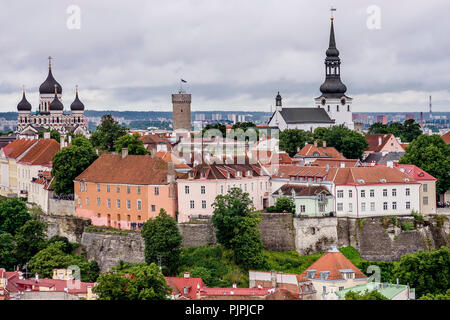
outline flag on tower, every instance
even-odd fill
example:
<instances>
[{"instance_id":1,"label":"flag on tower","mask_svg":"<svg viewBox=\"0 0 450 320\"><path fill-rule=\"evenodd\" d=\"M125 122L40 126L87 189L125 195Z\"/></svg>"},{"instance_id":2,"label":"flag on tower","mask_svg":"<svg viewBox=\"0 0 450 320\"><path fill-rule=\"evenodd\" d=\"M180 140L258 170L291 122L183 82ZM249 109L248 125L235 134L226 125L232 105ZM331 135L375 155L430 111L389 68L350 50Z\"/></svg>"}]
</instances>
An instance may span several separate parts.
<instances>
[{"instance_id":1,"label":"flag on tower","mask_svg":"<svg viewBox=\"0 0 450 320\"><path fill-rule=\"evenodd\" d=\"M181 82L186 83L187 81L183 79L181 79Z\"/></svg>"}]
</instances>

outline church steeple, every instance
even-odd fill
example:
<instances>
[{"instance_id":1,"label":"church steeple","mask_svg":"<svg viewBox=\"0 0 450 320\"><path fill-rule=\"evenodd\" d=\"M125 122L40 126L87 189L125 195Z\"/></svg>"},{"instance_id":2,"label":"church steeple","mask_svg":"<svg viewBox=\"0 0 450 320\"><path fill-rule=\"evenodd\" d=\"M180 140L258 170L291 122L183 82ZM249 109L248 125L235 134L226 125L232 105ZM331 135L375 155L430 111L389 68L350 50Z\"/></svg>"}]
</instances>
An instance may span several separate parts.
<instances>
[{"instance_id":1,"label":"church steeple","mask_svg":"<svg viewBox=\"0 0 450 320\"><path fill-rule=\"evenodd\" d=\"M340 78L340 66L341 62L339 56L339 52L336 46L335 36L334 29L334 19L335 18L331 17L331 22L329 42L329 46L326 51L325 66L325 72L326 78L323 84L321 85L320 90L325 97L339 97L345 94L347 88L342 82Z\"/></svg>"}]
</instances>

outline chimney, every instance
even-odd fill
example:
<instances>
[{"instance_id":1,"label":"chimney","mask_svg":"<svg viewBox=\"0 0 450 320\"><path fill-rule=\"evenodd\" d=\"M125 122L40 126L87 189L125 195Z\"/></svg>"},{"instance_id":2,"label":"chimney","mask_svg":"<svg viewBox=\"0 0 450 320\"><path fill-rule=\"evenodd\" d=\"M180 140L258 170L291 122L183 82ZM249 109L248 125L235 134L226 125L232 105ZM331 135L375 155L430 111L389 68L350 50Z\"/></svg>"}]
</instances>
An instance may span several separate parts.
<instances>
[{"instance_id":1,"label":"chimney","mask_svg":"<svg viewBox=\"0 0 450 320\"><path fill-rule=\"evenodd\" d=\"M45 131L44 134L44 139L50 139L50 132Z\"/></svg>"},{"instance_id":2,"label":"chimney","mask_svg":"<svg viewBox=\"0 0 450 320\"><path fill-rule=\"evenodd\" d=\"M122 159L126 158L128 155L128 148L122 148Z\"/></svg>"},{"instance_id":3,"label":"chimney","mask_svg":"<svg viewBox=\"0 0 450 320\"><path fill-rule=\"evenodd\" d=\"M39 282L39 276L37 272L35 275L35 282Z\"/></svg>"},{"instance_id":4,"label":"chimney","mask_svg":"<svg viewBox=\"0 0 450 320\"><path fill-rule=\"evenodd\" d=\"M314 146L317 147L317 140L314 141Z\"/></svg>"},{"instance_id":5,"label":"chimney","mask_svg":"<svg viewBox=\"0 0 450 320\"><path fill-rule=\"evenodd\" d=\"M345 168L345 162L340 162L340 168Z\"/></svg>"},{"instance_id":6,"label":"chimney","mask_svg":"<svg viewBox=\"0 0 450 320\"><path fill-rule=\"evenodd\" d=\"M297 147L297 152L300 152L301 149L299 148L301 147Z\"/></svg>"},{"instance_id":7,"label":"chimney","mask_svg":"<svg viewBox=\"0 0 450 320\"><path fill-rule=\"evenodd\" d=\"M235 288L237 288L237 284L235 283L233 283L232 287Z\"/></svg>"},{"instance_id":8,"label":"chimney","mask_svg":"<svg viewBox=\"0 0 450 320\"><path fill-rule=\"evenodd\" d=\"M70 134L68 137L68 144L71 144L72 142L72 137Z\"/></svg>"},{"instance_id":9,"label":"chimney","mask_svg":"<svg viewBox=\"0 0 450 320\"><path fill-rule=\"evenodd\" d=\"M65 139L64 141L64 136L61 135L60 138L60 149L61 151L64 147Z\"/></svg>"},{"instance_id":10,"label":"chimney","mask_svg":"<svg viewBox=\"0 0 450 320\"><path fill-rule=\"evenodd\" d=\"M99 156L99 151L97 147L95 150L97 156L98 154Z\"/></svg>"},{"instance_id":11,"label":"chimney","mask_svg":"<svg viewBox=\"0 0 450 320\"><path fill-rule=\"evenodd\" d=\"M327 141L323 140L322 144L325 149L326 146L326 142Z\"/></svg>"},{"instance_id":12,"label":"chimney","mask_svg":"<svg viewBox=\"0 0 450 320\"><path fill-rule=\"evenodd\" d=\"M190 278L190 273L188 272L184 272L184 278Z\"/></svg>"},{"instance_id":13,"label":"chimney","mask_svg":"<svg viewBox=\"0 0 450 320\"><path fill-rule=\"evenodd\" d=\"M150 152L151 159L152 158L154 158L156 154L156 150L155 149L151 149Z\"/></svg>"},{"instance_id":14,"label":"chimney","mask_svg":"<svg viewBox=\"0 0 450 320\"><path fill-rule=\"evenodd\" d=\"M399 288L399 278L396 278L396 287Z\"/></svg>"},{"instance_id":15,"label":"chimney","mask_svg":"<svg viewBox=\"0 0 450 320\"><path fill-rule=\"evenodd\" d=\"M277 275L276 271L273 270L269 273L271 273L271 285L273 288L277 287Z\"/></svg>"},{"instance_id":16,"label":"chimney","mask_svg":"<svg viewBox=\"0 0 450 320\"><path fill-rule=\"evenodd\" d=\"M173 162L169 162L168 165L168 169L167 180L169 184L174 183L175 181L175 175L174 164Z\"/></svg>"},{"instance_id":17,"label":"chimney","mask_svg":"<svg viewBox=\"0 0 450 320\"><path fill-rule=\"evenodd\" d=\"M330 165L328 164L326 164L326 172L328 172L330 167Z\"/></svg>"},{"instance_id":18,"label":"chimney","mask_svg":"<svg viewBox=\"0 0 450 320\"><path fill-rule=\"evenodd\" d=\"M382 141L382 138L380 137L378 137L378 145L381 145Z\"/></svg>"}]
</instances>

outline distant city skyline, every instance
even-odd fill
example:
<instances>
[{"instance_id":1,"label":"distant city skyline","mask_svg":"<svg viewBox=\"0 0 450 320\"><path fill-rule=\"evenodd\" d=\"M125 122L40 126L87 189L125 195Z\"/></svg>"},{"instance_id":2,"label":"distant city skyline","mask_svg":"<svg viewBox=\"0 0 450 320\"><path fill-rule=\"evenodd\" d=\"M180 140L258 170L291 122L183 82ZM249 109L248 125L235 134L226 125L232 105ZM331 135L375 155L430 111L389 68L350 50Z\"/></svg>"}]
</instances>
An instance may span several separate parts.
<instances>
[{"instance_id":1,"label":"distant city skyline","mask_svg":"<svg viewBox=\"0 0 450 320\"><path fill-rule=\"evenodd\" d=\"M66 10L72 5L67 1L23 1L9 4L0 14L0 24L4 30L11 30L0 37L0 112L16 111L16 107L21 98L21 86L25 85L28 100L36 112L38 104L38 88L47 76L47 56L53 56L53 74L63 88L62 101L67 111L75 95L75 85L79 85L80 98L88 110L143 111L171 111L171 94L178 91L181 79L185 79L184 89L192 95L192 111L269 111L274 109L275 96L279 90L285 107L313 107L315 97L320 95L319 88L324 79L323 61L328 44L330 7L336 5L335 20L336 44L342 60L341 76L348 89L346 93L354 99L354 112L428 112L428 98L433 95L433 112L450 111L450 75L446 70L450 69L450 62L446 55L450 48L448 41L441 41L442 30L450 30L447 14L450 10L450 4L439 0L423 1L409 1L407 7L403 3L381 0L376 3L380 10L380 29L369 29L367 25L369 3L353 0L338 4L334 1L322 1L311 6L309 1L267 1L263 3L254 1L182 1L175 3L129 1L120 3L101 1L90 2L81 0L76 3L80 10L80 29L69 29L66 22L74 15Z\"/></svg>"}]
</instances>

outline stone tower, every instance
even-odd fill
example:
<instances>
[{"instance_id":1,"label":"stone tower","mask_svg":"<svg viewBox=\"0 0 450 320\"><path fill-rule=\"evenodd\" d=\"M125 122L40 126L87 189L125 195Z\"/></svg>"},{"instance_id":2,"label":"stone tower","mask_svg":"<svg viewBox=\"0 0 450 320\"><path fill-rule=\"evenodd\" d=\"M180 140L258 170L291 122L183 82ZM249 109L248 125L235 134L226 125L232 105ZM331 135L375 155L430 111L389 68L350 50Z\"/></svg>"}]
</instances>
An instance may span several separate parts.
<instances>
[{"instance_id":1,"label":"stone tower","mask_svg":"<svg viewBox=\"0 0 450 320\"><path fill-rule=\"evenodd\" d=\"M173 131L177 130L182 129L189 131L191 130L191 94L188 94L182 91L177 94L172 94L173 112Z\"/></svg>"}]
</instances>

